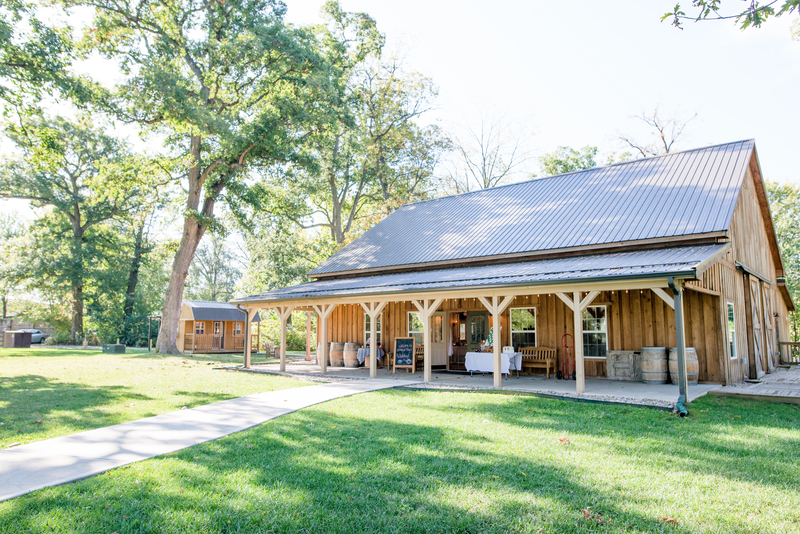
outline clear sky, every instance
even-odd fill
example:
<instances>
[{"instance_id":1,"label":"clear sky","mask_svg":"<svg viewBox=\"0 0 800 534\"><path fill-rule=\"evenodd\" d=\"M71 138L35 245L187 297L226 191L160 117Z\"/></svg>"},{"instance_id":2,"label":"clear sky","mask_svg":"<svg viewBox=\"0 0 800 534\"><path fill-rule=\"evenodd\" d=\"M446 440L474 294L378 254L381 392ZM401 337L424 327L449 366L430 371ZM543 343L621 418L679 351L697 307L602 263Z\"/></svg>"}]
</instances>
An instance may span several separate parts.
<instances>
[{"instance_id":1,"label":"clear sky","mask_svg":"<svg viewBox=\"0 0 800 534\"><path fill-rule=\"evenodd\" d=\"M687 129L689 135L680 148L690 148L754 137L766 178L800 183L800 136L796 127L800 126L800 42L791 40L791 17L771 19L760 29L738 30L732 21L689 23L680 31L659 17L672 8L676 0L584 0L580 1L496 0L491 2L427 0L340 0L346 10L368 12L388 38L389 46L407 50L408 65L433 79L441 91L436 118L450 124L470 119L480 107L495 107L508 116L520 117L533 132L532 149L538 155L565 144L574 147L593 145L604 151L618 150L617 131L646 133L630 117L658 106L664 112L699 116ZM298 24L318 21L322 0L287 0L289 20ZM740 7L742 2L726 0L722 6Z\"/></svg>"}]
</instances>

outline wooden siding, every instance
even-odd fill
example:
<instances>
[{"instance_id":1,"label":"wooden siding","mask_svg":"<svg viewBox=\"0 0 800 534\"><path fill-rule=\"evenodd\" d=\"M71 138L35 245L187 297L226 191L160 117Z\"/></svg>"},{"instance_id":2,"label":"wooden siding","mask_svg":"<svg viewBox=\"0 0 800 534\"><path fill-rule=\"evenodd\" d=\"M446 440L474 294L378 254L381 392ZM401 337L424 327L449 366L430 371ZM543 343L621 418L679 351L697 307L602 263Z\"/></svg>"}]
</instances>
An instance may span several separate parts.
<instances>
[{"instance_id":1,"label":"wooden siding","mask_svg":"<svg viewBox=\"0 0 800 534\"><path fill-rule=\"evenodd\" d=\"M675 347L675 329L674 312L662 299L649 290L635 291L612 291L600 293L592 304L607 306L608 350L639 350L644 346ZM685 293L686 333L687 345L696 349L700 366L700 380L719 383L726 380L724 362L726 356L719 296L688 289ZM537 345L557 349L559 370L563 353L562 339L565 334L574 335L572 312L555 294L543 295L517 296L510 307L531 307L537 310ZM363 343L363 308L359 305L339 305L328 319L328 342L352 342ZM412 302L390 302L383 311L383 338L385 347L393 347L394 338L407 336L407 312L416 310ZM477 299L446 299L438 310L454 312L485 309ZM586 377L606 377L606 359L585 359ZM510 344L509 324L510 310L503 314L501 321L503 346Z\"/></svg>"}]
</instances>

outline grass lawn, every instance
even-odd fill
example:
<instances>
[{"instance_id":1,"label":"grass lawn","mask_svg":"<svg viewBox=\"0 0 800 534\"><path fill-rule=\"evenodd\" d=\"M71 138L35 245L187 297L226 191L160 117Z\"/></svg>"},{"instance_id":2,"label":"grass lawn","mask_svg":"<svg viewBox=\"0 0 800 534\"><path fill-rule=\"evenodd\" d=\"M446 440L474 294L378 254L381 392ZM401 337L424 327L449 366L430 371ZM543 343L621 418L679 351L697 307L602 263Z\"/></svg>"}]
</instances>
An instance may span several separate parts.
<instances>
[{"instance_id":1,"label":"grass lawn","mask_svg":"<svg viewBox=\"0 0 800 534\"><path fill-rule=\"evenodd\" d=\"M259 392L299 386L307 383L288 378L213 370L214 363L241 363L242 355L203 355L172 357L161 356L145 351L131 351L122 355L103 354L96 350L34 348L30 349L0 349L0 449L16 442L26 443L120 423L177 410L184 406L192 407Z\"/></svg>"},{"instance_id":2,"label":"grass lawn","mask_svg":"<svg viewBox=\"0 0 800 534\"><path fill-rule=\"evenodd\" d=\"M683 420L659 410L484 393L388 390L340 399L297 412L234 435L68 485L46 489L0 504L0 532L184 533L189 532L460 532L545 532L800 533L800 407L707 396L690 405L691 415Z\"/></svg>"}]
</instances>

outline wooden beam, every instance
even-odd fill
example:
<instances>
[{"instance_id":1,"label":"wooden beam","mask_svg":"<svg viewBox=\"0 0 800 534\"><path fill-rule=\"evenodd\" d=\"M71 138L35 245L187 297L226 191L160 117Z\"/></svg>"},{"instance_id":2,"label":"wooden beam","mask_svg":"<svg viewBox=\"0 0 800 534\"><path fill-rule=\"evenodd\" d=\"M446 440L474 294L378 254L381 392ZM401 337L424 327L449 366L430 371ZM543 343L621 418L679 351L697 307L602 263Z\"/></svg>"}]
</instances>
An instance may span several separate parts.
<instances>
[{"instance_id":1,"label":"wooden beam","mask_svg":"<svg viewBox=\"0 0 800 534\"><path fill-rule=\"evenodd\" d=\"M245 335L244 360L244 369L251 369L251 358L252 344L250 340L252 320L258 312L260 308L247 308L245 328L246 337ZM193 345L194 343L194 333L193 335Z\"/></svg>"},{"instance_id":2,"label":"wooden beam","mask_svg":"<svg viewBox=\"0 0 800 534\"><path fill-rule=\"evenodd\" d=\"M563 293L559 292L554 293L566 304L569 309L573 310L573 313L575 310L575 305L573 299Z\"/></svg>"},{"instance_id":3,"label":"wooden beam","mask_svg":"<svg viewBox=\"0 0 800 534\"><path fill-rule=\"evenodd\" d=\"M651 288L651 291L660 297L669 306L674 309L674 297L668 294L667 292L660 288Z\"/></svg>"},{"instance_id":4,"label":"wooden beam","mask_svg":"<svg viewBox=\"0 0 800 534\"><path fill-rule=\"evenodd\" d=\"M587 308L598 295L599 295L600 291L594 290L589 292L589 293L584 299L580 301L579 308L580 313Z\"/></svg>"},{"instance_id":5,"label":"wooden beam","mask_svg":"<svg viewBox=\"0 0 800 534\"><path fill-rule=\"evenodd\" d=\"M318 304L313 306L318 316L318 324L320 328L320 337L319 341L321 349L321 354L317 353L317 362L320 367L322 376L327 373L328 348L327 339L327 322L328 318L334 310L337 304Z\"/></svg>"},{"instance_id":6,"label":"wooden beam","mask_svg":"<svg viewBox=\"0 0 800 534\"><path fill-rule=\"evenodd\" d=\"M383 301L379 302L360 302L366 314L370 317L370 332L369 336L370 342L370 355L369 360L370 378L377 378L377 321L378 317L388 303L388 301Z\"/></svg>"},{"instance_id":7,"label":"wooden beam","mask_svg":"<svg viewBox=\"0 0 800 534\"><path fill-rule=\"evenodd\" d=\"M576 393L580 395L585 392L585 369L584 365L582 311L579 309L580 297L580 292L577 291L573 293L572 302L577 304L572 307L573 311L574 333L575 364L576 382Z\"/></svg>"},{"instance_id":8,"label":"wooden beam","mask_svg":"<svg viewBox=\"0 0 800 534\"><path fill-rule=\"evenodd\" d=\"M278 313L281 324L280 339L281 348L280 349L280 372L286 372L286 366L287 336L286 330L287 326L287 321L293 310L293 306L283 306L275 308Z\"/></svg>"}]
</instances>

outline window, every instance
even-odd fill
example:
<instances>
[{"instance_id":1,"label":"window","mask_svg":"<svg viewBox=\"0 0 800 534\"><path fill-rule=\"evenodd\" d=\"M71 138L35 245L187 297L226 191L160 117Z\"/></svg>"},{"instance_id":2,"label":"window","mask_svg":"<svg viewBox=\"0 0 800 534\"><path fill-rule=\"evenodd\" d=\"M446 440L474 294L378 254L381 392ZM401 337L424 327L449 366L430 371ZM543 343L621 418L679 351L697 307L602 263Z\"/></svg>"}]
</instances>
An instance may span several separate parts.
<instances>
[{"instance_id":1,"label":"window","mask_svg":"<svg viewBox=\"0 0 800 534\"><path fill-rule=\"evenodd\" d=\"M205 323L203 322L196 322L195 325L195 334L198 335L203 335L205 332Z\"/></svg>"},{"instance_id":2,"label":"window","mask_svg":"<svg viewBox=\"0 0 800 534\"><path fill-rule=\"evenodd\" d=\"M727 304L728 332L728 339L730 346L730 359L737 359L736 344L735 327L735 323L734 304L729 302Z\"/></svg>"},{"instance_id":3,"label":"window","mask_svg":"<svg viewBox=\"0 0 800 534\"><path fill-rule=\"evenodd\" d=\"M242 329L243 323L241 322L235 322L234 325L234 335L242 335Z\"/></svg>"},{"instance_id":4,"label":"window","mask_svg":"<svg viewBox=\"0 0 800 534\"><path fill-rule=\"evenodd\" d=\"M583 313L583 334L584 356L590 358L605 358L607 351L607 331L606 306L588 306Z\"/></svg>"},{"instance_id":5,"label":"window","mask_svg":"<svg viewBox=\"0 0 800 534\"><path fill-rule=\"evenodd\" d=\"M536 313L535 308L513 308L510 310L511 326L511 345L517 350L522 347L531 347L536 346Z\"/></svg>"},{"instance_id":6,"label":"window","mask_svg":"<svg viewBox=\"0 0 800 534\"><path fill-rule=\"evenodd\" d=\"M364 316L364 341L365 347L368 342L370 337L371 329L371 322L369 314L365 313ZM377 342L381 343L382 347L382 319L383 313L380 313L377 320L376 331L377 329Z\"/></svg>"},{"instance_id":7,"label":"window","mask_svg":"<svg viewBox=\"0 0 800 534\"><path fill-rule=\"evenodd\" d=\"M423 323L418 312L408 312L408 337L414 337L416 345L422 346L424 341L423 332Z\"/></svg>"}]
</instances>

